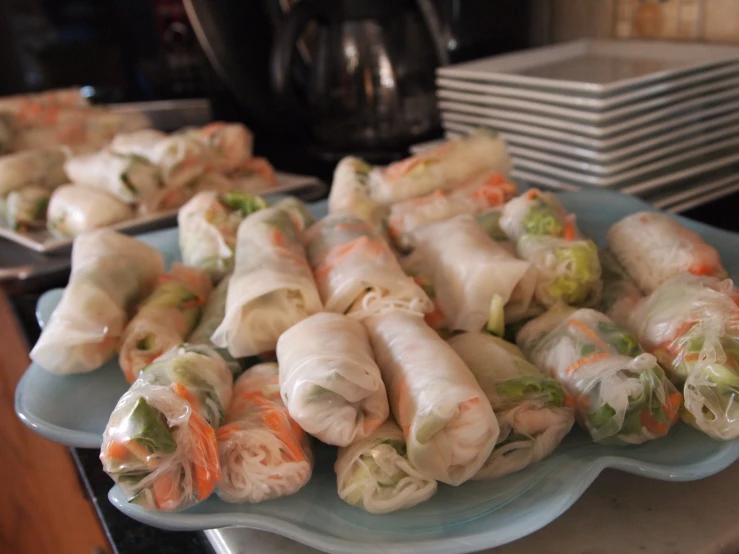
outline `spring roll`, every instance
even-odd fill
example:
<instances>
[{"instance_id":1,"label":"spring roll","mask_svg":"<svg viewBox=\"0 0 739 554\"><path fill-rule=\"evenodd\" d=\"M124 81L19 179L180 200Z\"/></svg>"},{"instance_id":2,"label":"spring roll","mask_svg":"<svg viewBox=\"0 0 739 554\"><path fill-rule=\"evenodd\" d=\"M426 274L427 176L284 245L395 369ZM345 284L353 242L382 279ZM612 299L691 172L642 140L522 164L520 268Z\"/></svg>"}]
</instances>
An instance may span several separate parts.
<instances>
[{"instance_id":1,"label":"spring roll","mask_svg":"<svg viewBox=\"0 0 739 554\"><path fill-rule=\"evenodd\" d=\"M646 349L654 354L668 372L672 380L682 388L684 399L683 419L713 438L727 440L739 437L739 292L730 281L684 273L666 281L637 305L632 314L631 321L639 339Z\"/></svg>"},{"instance_id":2,"label":"spring roll","mask_svg":"<svg viewBox=\"0 0 739 554\"><path fill-rule=\"evenodd\" d=\"M207 275L195 268L189 268L179 264L175 264L169 272L161 276L155 289L138 307L137 313L127 326L123 335L119 356L119 363L127 380L132 383L143 368L166 351L185 340L198 323L202 308L211 290L211 282Z\"/></svg>"},{"instance_id":3,"label":"spring roll","mask_svg":"<svg viewBox=\"0 0 739 554\"><path fill-rule=\"evenodd\" d=\"M429 499L437 491L437 481L423 477L408 459L405 439L399 426L393 420L388 420L369 436L339 450L335 467L339 497L349 504L362 508L370 513L379 514L389 513L414 506Z\"/></svg>"},{"instance_id":4,"label":"spring roll","mask_svg":"<svg viewBox=\"0 0 739 554\"><path fill-rule=\"evenodd\" d=\"M213 343L221 348L227 348L233 357L238 358L273 351L281 334L295 324L309 316L322 310L321 300L301 243L296 222L308 221L295 202L276 205L251 214L239 226L237 235L234 272L230 280L227 295L225 317L212 336Z\"/></svg>"},{"instance_id":5,"label":"spring roll","mask_svg":"<svg viewBox=\"0 0 739 554\"><path fill-rule=\"evenodd\" d=\"M479 331L487 326L492 332L502 336L504 324L517 321L527 316L534 308L532 304L537 283L537 269L529 262L517 259L504 248L488 237L483 229L472 216L462 215L448 220L423 226L411 234L410 241L414 248L408 262L413 267L417 268L430 279L435 292L435 299L451 330L470 331Z\"/></svg>"},{"instance_id":6,"label":"spring roll","mask_svg":"<svg viewBox=\"0 0 739 554\"><path fill-rule=\"evenodd\" d=\"M372 226L382 236L386 234L388 208L372 199L370 195L369 184L369 175L372 167L361 159L349 156L342 159L338 164L335 170L328 200L328 210L330 214L348 214L363 220Z\"/></svg>"},{"instance_id":7,"label":"spring roll","mask_svg":"<svg viewBox=\"0 0 739 554\"><path fill-rule=\"evenodd\" d=\"M226 416L226 424L217 431L218 444L222 468L222 479L217 489L218 497L227 502L243 502L256 503L296 493L308 482L312 474L313 460L307 436L290 416L280 397L279 376L277 363L264 363L251 368L236 381L232 400Z\"/></svg>"},{"instance_id":8,"label":"spring roll","mask_svg":"<svg viewBox=\"0 0 739 554\"><path fill-rule=\"evenodd\" d=\"M169 189L178 189L186 186L207 171L215 167L214 154L203 141L187 132L172 134L155 144L148 152L145 158L158 168L165 187Z\"/></svg>"},{"instance_id":9,"label":"spring roll","mask_svg":"<svg viewBox=\"0 0 739 554\"><path fill-rule=\"evenodd\" d=\"M455 216L467 214L477 216L503 204L516 195L516 184L497 172L487 172L477 176L449 192L438 191L429 195L400 202L390 206L388 221L389 232L394 241L403 249L407 249L411 246L409 234L416 229L425 225L450 219Z\"/></svg>"},{"instance_id":10,"label":"spring roll","mask_svg":"<svg viewBox=\"0 0 739 554\"><path fill-rule=\"evenodd\" d=\"M548 307L560 302L573 305L594 305L599 301L602 287L600 264L596 244L581 235L576 225L574 214L567 214L553 194L532 189L525 194L510 201L504 206L500 225L512 241L516 243L517 255L535 265L540 273L535 297L543 304Z\"/></svg>"},{"instance_id":11,"label":"spring roll","mask_svg":"<svg viewBox=\"0 0 739 554\"><path fill-rule=\"evenodd\" d=\"M216 282L232 270L237 231L240 224L249 214L267 207L266 202L260 197L237 192L230 192L223 194L213 191L205 191L199 193L180 209L178 214L179 242L184 264L202 269Z\"/></svg>"},{"instance_id":12,"label":"spring roll","mask_svg":"<svg viewBox=\"0 0 739 554\"><path fill-rule=\"evenodd\" d=\"M337 214L328 216L312 227L305 235L309 260L326 310L341 313L345 313L350 310L359 314L366 314L391 309L399 309L422 313L431 310L432 306L426 294L403 270L389 246L365 221L349 215Z\"/></svg>"},{"instance_id":13,"label":"spring roll","mask_svg":"<svg viewBox=\"0 0 739 554\"><path fill-rule=\"evenodd\" d=\"M277 358L280 368L280 386L282 398L292 417L305 430L325 443L340 446L345 446L372 433L388 417L389 409L386 390L372 352L366 330L358 321L341 314L323 312L311 316L298 323L284 333L277 342Z\"/></svg>"},{"instance_id":14,"label":"spring roll","mask_svg":"<svg viewBox=\"0 0 739 554\"><path fill-rule=\"evenodd\" d=\"M121 133L116 135L108 146L108 150L113 153L121 155L130 155L148 159L152 150L158 143L166 138L167 134L161 131L153 129L142 129L129 133Z\"/></svg>"},{"instance_id":15,"label":"spring roll","mask_svg":"<svg viewBox=\"0 0 739 554\"><path fill-rule=\"evenodd\" d=\"M259 157L254 157L240 163L237 168L228 174L233 181L235 189L246 193L255 194L265 194L278 185L277 179L274 167L265 158Z\"/></svg>"},{"instance_id":16,"label":"spring roll","mask_svg":"<svg viewBox=\"0 0 739 554\"><path fill-rule=\"evenodd\" d=\"M203 344L215 349L226 362L234 374L241 373L241 367L237 360L235 360L225 348L218 348L212 343L211 338L213 334L223 320L225 314L226 304L226 299L230 274L221 280L212 290L202 310L200 320L197 326L189 336L187 342L191 344Z\"/></svg>"},{"instance_id":17,"label":"spring roll","mask_svg":"<svg viewBox=\"0 0 739 554\"><path fill-rule=\"evenodd\" d=\"M54 191L49 202L47 213L47 219L48 229L55 235L65 237L75 237L87 231L115 224L133 217L134 214L132 208L115 196L104 190L80 185L71 184L60 187Z\"/></svg>"},{"instance_id":18,"label":"spring roll","mask_svg":"<svg viewBox=\"0 0 739 554\"><path fill-rule=\"evenodd\" d=\"M6 155L0 157L0 197L4 197L13 190L18 190L31 185L51 189L68 182L64 169L64 164L66 160L66 154L60 149L44 149L40 150L29 150Z\"/></svg>"},{"instance_id":19,"label":"spring roll","mask_svg":"<svg viewBox=\"0 0 739 554\"><path fill-rule=\"evenodd\" d=\"M488 171L494 171L506 176L511 172L511 162L504 140L496 134L485 130L481 130L464 138L451 140L439 146L425 150L413 156L385 167L372 170L370 174L370 187L372 199L383 204L390 204L432 193L437 190L450 190L467 181L475 175Z\"/></svg>"},{"instance_id":20,"label":"spring roll","mask_svg":"<svg viewBox=\"0 0 739 554\"><path fill-rule=\"evenodd\" d=\"M523 354L515 345L486 333L464 333L451 338L448 342L471 370L493 407L500 429L497 445L481 470L475 475L473 479L491 479L515 472L548 456L569 432L574 422L574 412L564 389L556 380L542 373L533 365L526 360Z\"/></svg>"},{"instance_id":21,"label":"spring roll","mask_svg":"<svg viewBox=\"0 0 739 554\"><path fill-rule=\"evenodd\" d=\"M72 268L69 282L58 305L31 352L31 359L49 372L60 374L89 372L99 367L114 355L131 311L138 301L151 291L163 269L163 259L158 251L130 237L105 229L82 234L74 242L71 259Z\"/></svg>"},{"instance_id":22,"label":"spring roll","mask_svg":"<svg viewBox=\"0 0 739 554\"><path fill-rule=\"evenodd\" d=\"M198 133L207 146L214 154L214 167L223 172L227 173L238 169L245 162L252 158L253 142L253 134L241 123L227 123L219 121L208 124L200 129Z\"/></svg>"},{"instance_id":23,"label":"spring roll","mask_svg":"<svg viewBox=\"0 0 739 554\"><path fill-rule=\"evenodd\" d=\"M490 403L470 371L452 348L439 337L420 317L397 311L391 311L362 320L368 331L383 380L387 388L392 413L403 431L407 447L408 459L424 477L456 486L470 479L482 468L492 451L499 434L499 427Z\"/></svg>"},{"instance_id":24,"label":"spring roll","mask_svg":"<svg viewBox=\"0 0 739 554\"><path fill-rule=\"evenodd\" d=\"M610 249L642 291L646 294L653 292L657 287L670 278L684 272L700 275L712 276L720 279L727 278L727 273L722 264L718 251L703 240L698 234L682 225L666 214L654 212L640 212L626 217L615 224L609 230L606 238Z\"/></svg>"},{"instance_id":25,"label":"spring roll","mask_svg":"<svg viewBox=\"0 0 739 554\"><path fill-rule=\"evenodd\" d=\"M179 511L207 499L221 480L221 468L215 429L223 423L226 408L230 402L232 391L231 374L222 359L211 349L204 346L177 345L146 368L119 401L114 409L104 432L100 457L104 470L122 490L129 501L150 510Z\"/></svg>"},{"instance_id":26,"label":"spring roll","mask_svg":"<svg viewBox=\"0 0 739 554\"><path fill-rule=\"evenodd\" d=\"M45 187L34 185L29 185L23 188L10 192L4 200L0 198L1 214L3 219L10 228L21 232L45 226L47 210L52 191Z\"/></svg>"},{"instance_id":27,"label":"spring roll","mask_svg":"<svg viewBox=\"0 0 739 554\"><path fill-rule=\"evenodd\" d=\"M569 307L557 306L525 325L517 334L517 342L528 358L538 367L559 381L574 399L578 421L590 434L594 441L609 444L639 444L665 435L676 421L682 397L667 377L654 356L643 351L635 337L620 328L605 315L590 309L575 310Z\"/></svg>"},{"instance_id":28,"label":"spring roll","mask_svg":"<svg viewBox=\"0 0 739 554\"><path fill-rule=\"evenodd\" d=\"M72 157L65 164L64 169L70 181L76 184L107 191L129 205L141 204L145 205L155 202L161 187L161 183L157 168L142 158L134 156L113 154L104 150L95 153Z\"/></svg>"},{"instance_id":29,"label":"spring roll","mask_svg":"<svg viewBox=\"0 0 739 554\"><path fill-rule=\"evenodd\" d=\"M613 254L607 249L600 249L599 254L602 269L603 293L598 310L604 313L616 323L622 327L629 329L631 315L637 303L643 296L636 284L629 276Z\"/></svg>"}]
</instances>

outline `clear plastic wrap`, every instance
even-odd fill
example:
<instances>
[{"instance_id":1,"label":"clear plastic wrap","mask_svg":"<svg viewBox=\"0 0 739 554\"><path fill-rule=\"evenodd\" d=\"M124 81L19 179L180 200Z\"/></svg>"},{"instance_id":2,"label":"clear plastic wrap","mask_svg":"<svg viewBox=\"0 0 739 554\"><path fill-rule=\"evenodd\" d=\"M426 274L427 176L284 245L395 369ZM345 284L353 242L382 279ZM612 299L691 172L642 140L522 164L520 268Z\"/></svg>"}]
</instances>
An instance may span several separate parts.
<instances>
[{"instance_id":1,"label":"clear plastic wrap","mask_svg":"<svg viewBox=\"0 0 739 554\"><path fill-rule=\"evenodd\" d=\"M648 294L668 279L684 272L700 275L712 276L721 279L728 277L717 250L708 244L696 233L682 225L667 214L656 212L640 212L624 218L611 227L606 237L610 249L642 291Z\"/></svg>"},{"instance_id":2,"label":"clear plastic wrap","mask_svg":"<svg viewBox=\"0 0 739 554\"><path fill-rule=\"evenodd\" d=\"M64 164L67 158L65 152L61 149L40 149L38 150L29 150L6 155L0 157L0 197L4 197L12 191L31 185L39 186L50 189L68 182L67 176L64 171Z\"/></svg>"},{"instance_id":3,"label":"clear plastic wrap","mask_svg":"<svg viewBox=\"0 0 739 554\"><path fill-rule=\"evenodd\" d=\"M345 446L372 433L389 415L387 393L378 367L374 358L367 333L361 323L342 314L323 312L314 315L294 325L279 338L276 351L280 372L280 386L282 398L292 417L307 432L328 444Z\"/></svg>"},{"instance_id":4,"label":"clear plastic wrap","mask_svg":"<svg viewBox=\"0 0 739 554\"><path fill-rule=\"evenodd\" d=\"M635 282L631 279L615 257L608 249L600 249L599 254L602 269L603 291L601 301L597 308L619 325L625 328L629 328L629 321L631 314L642 295Z\"/></svg>"},{"instance_id":5,"label":"clear plastic wrap","mask_svg":"<svg viewBox=\"0 0 739 554\"><path fill-rule=\"evenodd\" d=\"M75 240L72 251L72 269L69 281L60 301L31 353L31 359L49 372L61 374L89 372L99 367L114 355L128 319L128 314L138 301L152 290L164 266L161 254L153 248L132 238L107 229L103 229L83 234Z\"/></svg>"},{"instance_id":6,"label":"clear plastic wrap","mask_svg":"<svg viewBox=\"0 0 739 554\"><path fill-rule=\"evenodd\" d=\"M156 203L161 186L158 169L144 159L136 156L114 154L104 150L96 153L74 156L65 163L64 170L72 183L105 190L129 205L139 204L144 205Z\"/></svg>"},{"instance_id":7,"label":"clear plastic wrap","mask_svg":"<svg viewBox=\"0 0 739 554\"><path fill-rule=\"evenodd\" d=\"M52 191L48 188L36 185L29 185L20 189L10 192L5 199L0 198L0 205L2 205L2 211L1 215L7 225L16 230L22 231L45 226L47 210Z\"/></svg>"},{"instance_id":8,"label":"clear plastic wrap","mask_svg":"<svg viewBox=\"0 0 739 554\"><path fill-rule=\"evenodd\" d=\"M290 416L280 397L278 368L276 363L266 363L253 366L236 381L230 406L226 415L226 424L217 431L218 444L222 468L222 479L217 489L218 496L224 501L256 503L295 493L307 483L312 475L313 461L308 438L304 432Z\"/></svg>"},{"instance_id":9,"label":"clear plastic wrap","mask_svg":"<svg viewBox=\"0 0 739 554\"><path fill-rule=\"evenodd\" d=\"M715 439L727 440L739 437L739 293L732 281L684 273L664 282L649 296L640 301L631 316L631 325L644 347L655 355L669 373L672 380L682 386L684 398L683 419Z\"/></svg>"},{"instance_id":10,"label":"clear plastic wrap","mask_svg":"<svg viewBox=\"0 0 739 554\"><path fill-rule=\"evenodd\" d=\"M393 420L388 420L370 435L348 446L339 449L335 468L339 496L346 502L375 514L384 514L412 507L429 499L437 491L437 484L435 480L423 477L408 459L405 439L399 426Z\"/></svg>"},{"instance_id":11,"label":"clear plastic wrap","mask_svg":"<svg viewBox=\"0 0 739 554\"><path fill-rule=\"evenodd\" d=\"M232 393L232 377L224 362L215 351L205 346L177 345L144 369L130 388L121 398L114 409L104 432L100 456L104 470L124 492L128 500L151 510L174 511L182 510L208 498L222 478L215 428L222 424Z\"/></svg>"},{"instance_id":12,"label":"clear plastic wrap","mask_svg":"<svg viewBox=\"0 0 739 554\"><path fill-rule=\"evenodd\" d=\"M434 291L436 301L450 330L477 331L483 329L492 317L503 317L503 313L490 314L492 310L498 311L503 310L505 323L518 321L531 313L534 308L532 304L537 283L537 270L531 263L518 259L489 237L471 215L463 215L418 228L411 234L410 241L414 248L407 263L429 279ZM496 297L500 300L491 308Z\"/></svg>"},{"instance_id":13,"label":"clear plastic wrap","mask_svg":"<svg viewBox=\"0 0 739 554\"><path fill-rule=\"evenodd\" d=\"M330 214L346 214L354 216L367 222L379 233L384 236L387 225L388 208L372 199L369 190L369 174L373 167L358 158L349 156L342 159L338 164L335 170L328 200L328 210Z\"/></svg>"},{"instance_id":14,"label":"clear plastic wrap","mask_svg":"<svg viewBox=\"0 0 739 554\"><path fill-rule=\"evenodd\" d=\"M420 317L397 311L391 311L362 320L368 330L378 365L387 388L391 410L406 439L408 458L423 476L456 486L473 477L489 458L499 434L499 427L490 403L470 371L452 348L439 337Z\"/></svg>"},{"instance_id":15,"label":"clear plastic wrap","mask_svg":"<svg viewBox=\"0 0 739 554\"><path fill-rule=\"evenodd\" d=\"M133 210L125 203L105 190L81 185L72 184L59 187L52 193L46 214L48 227L52 234L69 237L74 237L91 230L115 224L133 217Z\"/></svg>"},{"instance_id":16,"label":"clear plastic wrap","mask_svg":"<svg viewBox=\"0 0 739 554\"><path fill-rule=\"evenodd\" d=\"M533 365L525 359L523 354L515 345L486 333L464 333L451 338L448 342L471 370L489 400L501 427L497 445L481 470L475 475L474 479L486 479L495 478L521 470L551 454L570 430L574 422L574 413L570 400L561 384L554 379L542 373Z\"/></svg>"},{"instance_id":17,"label":"clear plastic wrap","mask_svg":"<svg viewBox=\"0 0 739 554\"><path fill-rule=\"evenodd\" d=\"M126 327L123 336L119 356L119 363L127 381L133 382L141 370L164 352L185 340L198 323L203 306L211 290L211 282L207 275L198 269L175 264L168 273L161 275L153 292L138 306L136 314Z\"/></svg>"},{"instance_id":18,"label":"clear plastic wrap","mask_svg":"<svg viewBox=\"0 0 739 554\"><path fill-rule=\"evenodd\" d=\"M262 198L238 192L221 193L213 191L205 191L199 193L180 209L178 213L179 243L184 264L204 270L216 282L232 270L237 231L240 224L248 215L268 206Z\"/></svg>"},{"instance_id":19,"label":"clear plastic wrap","mask_svg":"<svg viewBox=\"0 0 739 554\"><path fill-rule=\"evenodd\" d=\"M411 199L391 205L389 209L388 226L390 234L400 247L406 249L411 246L408 234L419 227L465 214L476 216L502 205L516 195L516 184L497 172L485 172L460 185L449 192L439 190L429 195Z\"/></svg>"},{"instance_id":20,"label":"clear plastic wrap","mask_svg":"<svg viewBox=\"0 0 739 554\"><path fill-rule=\"evenodd\" d=\"M508 202L504 207L499 223L510 239L516 243L516 251L520 257L533 263L539 271L539 281L536 292L537 300L548 307L560 302L575 305L594 305L599 301L602 290L601 269L596 244L582 236L577 227L574 214L567 214L553 194L532 189L526 193Z\"/></svg>"},{"instance_id":21,"label":"clear plastic wrap","mask_svg":"<svg viewBox=\"0 0 739 554\"><path fill-rule=\"evenodd\" d=\"M295 224L308 221L300 208L300 202L281 202L271 207L251 214L238 227L234 272L230 280L227 295L225 317L212 336L213 344L226 349L236 358L255 355L274 350L280 335L296 323L312 314L322 310L321 300Z\"/></svg>"},{"instance_id":22,"label":"clear plastic wrap","mask_svg":"<svg viewBox=\"0 0 739 554\"><path fill-rule=\"evenodd\" d=\"M305 235L309 260L326 310L341 313L345 313L350 310L360 316L390 309L400 309L421 313L432 310L431 302L423 291L403 270L388 244L373 229L367 222L348 214L337 214L328 216L312 227Z\"/></svg>"},{"instance_id":23,"label":"clear plastic wrap","mask_svg":"<svg viewBox=\"0 0 739 554\"><path fill-rule=\"evenodd\" d=\"M494 171L507 176L511 170L511 162L505 142L501 137L491 131L480 130L467 137L449 141L437 147L428 149L408 158L385 167L373 169L370 173L370 195L376 201L382 204L389 204L432 193L437 190L449 190L468 180L477 174L486 171Z\"/></svg>"},{"instance_id":24,"label":"clear plastic wrap","mask_svg":"<svg viewBox=\"0 0 739 554\"><path fill-rule=\"evenodd\" d=\"M538 367L559 381L574 398L578 420L596 442L615 444L639 444L665 435L676 421L682 397L665 375L654 356L643 351L636 338L620 328L604 314L590 309L576 310L559 305L525 325L517 335L517 342L528 358Z\"/></svg>"}]
</instances>

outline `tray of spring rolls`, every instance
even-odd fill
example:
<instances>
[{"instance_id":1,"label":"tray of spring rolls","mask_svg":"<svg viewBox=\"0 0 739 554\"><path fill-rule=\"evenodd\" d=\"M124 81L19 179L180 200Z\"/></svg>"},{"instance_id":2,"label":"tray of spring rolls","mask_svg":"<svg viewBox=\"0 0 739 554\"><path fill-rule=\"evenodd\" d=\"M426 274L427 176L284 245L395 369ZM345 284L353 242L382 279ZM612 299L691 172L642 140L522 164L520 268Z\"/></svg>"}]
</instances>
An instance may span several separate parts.
<instances>
[{"instance_id":1,"label":"tray of spring rolls","mask_svg":"<svg viewBox=\"0 0 739 554\"><path fill-rule=\"evenodd\" d=\"M16 413L33 430L62 444L99 448L102 467L112 479L109 500L129 517L164 529L189 530L239 526L268 530L328 552L464 553L497 546L533 532L566 511L605 467L658 479L684 481L715 474L739 459L739 294L730 277L739 275L739 236L655 210L638 199L607 190L550 194L513 183L504 142L494 134L480 133L444 144L387 167L373 167L354 157L338 164L328 202L307 206L290 196L271 203L246 193L237 208L213 191L200 191L179 210L178 227L131 238L108 228L86 232L75 238L69 286L46 293L37 306L42 335L30 354L33 361L16 390Z\"/></svg>"},{"instance_id":2,"label":"tray of spring rolls","mask_svg":"<svg viewBox=\"0 0 739 554\"><path fill-rule=\"evenodd\" d=\"M216 122L200 127L189 127L170 134L150 128L146 117L137 113L123 113L80 105L72 113L86 113L84 121L96 121L104 130L78 138L70 131L63 133L48 121L61 118L72 109L68 104L85 103L78 91L70 90L0 101L0 128L4 114L11 118L11 138L7 143L8 154L0 156L0 236L41 253L49 253L69 248L77 235L95 228L108 227L129 234L171 226L176 220L178 208L200 191L235 192L274 194L311 190L321 192L326 188L317 178L277 172L266 159L253 156L253 136L243 124ZM30 130L46 133L30 141L27 136ZM106 126L98 122L104 115Z\"/></svg>"}]
</instances>

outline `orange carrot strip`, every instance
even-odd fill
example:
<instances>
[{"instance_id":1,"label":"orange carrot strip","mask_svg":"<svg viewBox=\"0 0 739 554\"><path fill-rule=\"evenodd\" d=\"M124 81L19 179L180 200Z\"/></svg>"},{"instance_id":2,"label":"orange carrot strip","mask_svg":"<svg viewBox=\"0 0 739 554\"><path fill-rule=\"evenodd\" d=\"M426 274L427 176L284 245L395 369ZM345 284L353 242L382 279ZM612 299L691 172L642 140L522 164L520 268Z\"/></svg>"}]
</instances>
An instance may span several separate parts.
<instances>
[{"instance_id":1,"label":"orange carrot strip","mask_svg":"<svg viewBox=\"0 0 739 554\"><path fill-rule=\"evenodd\" d=\"M109 441L106 447L104 455L107 458L117 460L124 460L129 456L130 452L128 448L124 444L114 441Z\"/></svg>"},{"instance_id":2,"label":"orange carrot strip","mask_svg":"<svg viewBox=\"0 0 739 554\"><path fill-rule=\"evenodd\" d=\"M199 500L203 500L210 496L221 477L221 470L215 431L200 414L193 412L190 417L188 424L194 443L191 451L196 489Z\"/></svg>"},{"instance_id":3,"label":"orange carrot strip","mask_svg":"<svg viewBox=\"0 0 739 554\"><path fill-rule=\"evenodd\" d=\"M610 354L606 353L597 353L580 359L576 361L572 364L566 369L566 373L570 374L576 371L586 364L592 363L610 356Z\"/></svg>"},{"instance_id":4,"label":"orange carrot strip","mask_svg":"<svg viewBox=\"0 0 739 554\"><path fill-rule=\"evenodd\" d=\"M669 426L654 419L648 409L644 409L640 414L640 421L643 426L649 431L660 436L666 435L669 430Z\"/></svg>"},{"instance_id":5,"label":"orange carrot strip","mask_svg":"<svg viewBox=\"0 0 739 554\"><path fill-rule=\"evenodd\" d=\"M159 475L152 483L152 491L157 508L161 510L175 510L181 502L182 498L182 492L173 472L168 471Z\"/></svg>"},{"instance_id":6,"label":"orange carrot strip","mask_svg":"<svg viewBox=\"0 0 739 554\"><path fill-rule=\"evenodd\" d=\"M195 411L200 411L200 406L197 398L183 385L179 383L172 383L172 389L175 394L183 399L188 402Z\"/></svg>"},{"instance_id":7,"label":"orange carrot strip","mask_svg":"<svg viewBox=\"0 0 739 554\"><path fill-rule=\"evenodd\" d=\"M568 324L578 330L591 340L599 348L603 350L609 350L609 346L594 332L588 327L580 321L576 319L572 319L568 321Z\"/></svg>"},{"instance_id":8,"label":"orange carrot strip","mask_svg":"<svg viewBox=\"0 0 739 554\"><path fill-rule=\"evenodd\" d=\"M672 423L677 419L678 415L679 409L683 401L683 395L679 392L675 392L668 397L665 403L664 408L667 415L669 421Z\"/></svg>"}]
</instances>

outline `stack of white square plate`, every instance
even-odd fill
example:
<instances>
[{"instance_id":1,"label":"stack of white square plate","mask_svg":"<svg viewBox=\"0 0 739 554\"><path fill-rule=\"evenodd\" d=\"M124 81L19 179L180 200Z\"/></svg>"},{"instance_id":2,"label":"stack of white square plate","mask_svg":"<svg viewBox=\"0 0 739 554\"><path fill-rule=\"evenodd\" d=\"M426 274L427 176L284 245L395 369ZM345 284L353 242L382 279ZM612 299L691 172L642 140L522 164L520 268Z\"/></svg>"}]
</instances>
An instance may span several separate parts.
<instances>
[{"instance_id":1,"label":"stack of white square plate","mask_svg":"<svg viewBox=\"0 0 739 554\"><path fill-rule=\"evenodd\" d=\"M683 204L692 195L729 193L739 186L739 47L668 42L584 40L438 68L437 75L438 103L447 137L466 134L481 126L496 129L508 140L517 178L535 186L563 189L608 188L659 200L666 209L674 194Z\"/></svg>"}]
</instances>

